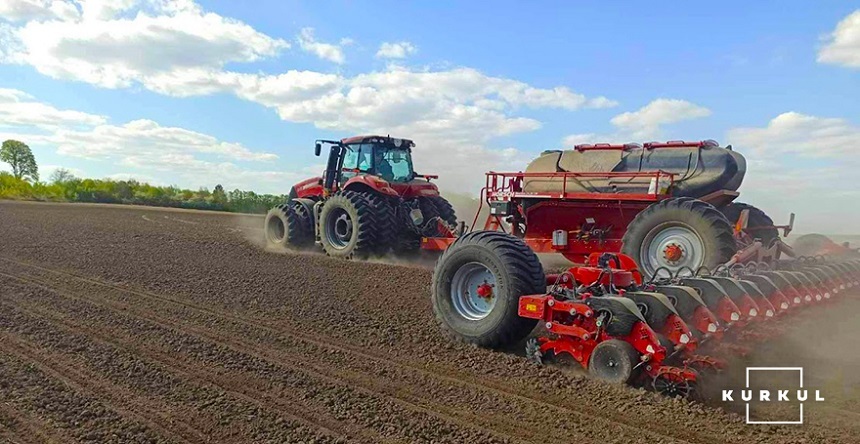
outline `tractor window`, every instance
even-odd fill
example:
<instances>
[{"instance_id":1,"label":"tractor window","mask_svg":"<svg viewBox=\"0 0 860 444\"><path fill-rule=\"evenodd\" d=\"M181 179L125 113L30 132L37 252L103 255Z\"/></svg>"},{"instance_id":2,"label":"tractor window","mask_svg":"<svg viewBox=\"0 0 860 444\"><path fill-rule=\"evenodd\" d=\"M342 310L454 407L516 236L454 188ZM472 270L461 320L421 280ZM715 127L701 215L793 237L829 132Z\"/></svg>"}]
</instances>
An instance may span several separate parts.
<instances>
[{"instance_id":1,"label":"tractor window","mask_svg":"<svg viewBox=\"0 0 860 444\"><path fill-rule=\"evenodd\" d=\"M411 154L408 150L396 149L391 149L383 151L380 149L381 155L377 162L377 172L383 179L393 182L407 182L412 179L413 174L412 167Z\"/></svg>"},{"instance_id":2,"label":"tractor window","mask_svg":"<svg viewBox=\"0 0 860 444\"><path fill-rule=\"evenodd\" d=\"M344 154L344 158L342 166L343 169L357 169L363 172L368 172L372 166L372 153L373 148L372 144L352 144L346 146L346 150ZM351 177L355 173L343 173Z\"/></svg>"}]
</instances>

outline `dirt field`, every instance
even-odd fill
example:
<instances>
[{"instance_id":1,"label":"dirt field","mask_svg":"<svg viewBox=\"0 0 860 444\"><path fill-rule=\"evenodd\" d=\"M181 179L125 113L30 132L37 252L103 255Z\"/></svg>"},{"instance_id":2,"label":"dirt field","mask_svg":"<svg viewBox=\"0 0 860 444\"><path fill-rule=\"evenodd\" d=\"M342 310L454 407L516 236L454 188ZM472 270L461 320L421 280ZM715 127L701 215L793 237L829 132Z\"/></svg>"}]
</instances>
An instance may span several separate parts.
<instances>
[{"instance_id":1,"label":"dirt field","mask_svg":"<svg viewBox=\"0 0 860 444\"><path fill-rule=\"evenodd\" d=\"M135 208L0 202L0 442L165 443L328 443L332 442L451 443L856 443L860 434L860 404L854 392L808 408L804 426L747 426L741 416L713 407L664 398L641 390L605 385L563 367L534 367L514 353L491 352L456 344L443 337L431 318L428 289L432 271L422 264L408 266L335 261L318 254L275 254L257 247L259 220L245 216ZM819 317L807 322L802 331L752 358L771 363L810 334L833 346L834 353L805 354L808 364L835 371L819 374L826 384L838 379L841 389L856 383L857 299L817 309Z\"/></svg>"}]
</instances>

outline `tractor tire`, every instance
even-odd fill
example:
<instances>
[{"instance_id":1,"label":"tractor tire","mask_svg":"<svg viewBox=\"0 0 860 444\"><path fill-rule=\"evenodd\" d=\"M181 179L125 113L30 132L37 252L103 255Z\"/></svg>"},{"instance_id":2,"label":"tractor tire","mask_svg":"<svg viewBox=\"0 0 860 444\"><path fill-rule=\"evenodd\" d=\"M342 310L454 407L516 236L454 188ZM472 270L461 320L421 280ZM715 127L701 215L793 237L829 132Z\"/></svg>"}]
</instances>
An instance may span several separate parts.
<instances>
[{"instance_id":1,"label":"tractor tire","mask_svg":"<svg viewBox=\"0 0 860 444\"><path fill-rule=\"evenodd\" d=\"M279 205L271 209L266 216L264 226L264 233L267 245L271 247L282 249L304 247L313 243L313 237L312 232L305 227L310 222L297 213L295 205L291 202L290 203Z\"/></svg>"},{"instance_id":2,"label":"tractor tire","mask_svg":"<svg viewBox=\"0 0 860 444\"><path fill-rule=\"evenodd\" d=\"M420 250L422 235L433 236L439 235L438 231L431 228L436 226L434 221L430 226L432 220L441 216L440 212L432 198L422 196L416 198L418 207L421 211L423 218L422 228L426 228L426 233L417 233L408 226L404 226L404 224L412 224L411 220L407 215L402 222L397 233L395 233L392 247L395 253L400 256L412 256Z\"/></svg>"},{"instance_id":3,"label":"tractor tire","mask_svg":"<svg viewBox=\"0 0 860 444\"><path fill-rule=\"evenodd\" d=\"M760 228L749 232L751 237L760 239L765 247L769 247L775 240L779 238L779 233L776 228L772 228L774 224L773 220L762 210L751 205L739 202L733 202L718 209L722 212L732 225L736 224L743 210L749 210L748 228L765 227L772 227L770 228Z\"/></svg>"},{"instance_id":4,"label":"tractor tire","mask_svg":"<svg viewBox=\"0 0 860 444\"><path fill-rule=\"evenodd\" d=\"M441 196L432 196L427 198L433 203L440 218L453 228L456 228L457 223L457 219L455 211L452 205L446 199Z\"/></svg>"},{"instance_id":5,"label":"tractor tire","mask_svg":"<svg viewBox=\"0 0 860 444\"><path fill-rule=\"evenodd\" d=\"M672 198L653 204L638 214L630 223L622 239L622 252L634 258L640 269L647 276L652 276L658 268L663 267L675 272L684 266L696 270L702 266L712 269L726 262L736 253L737 247L731 224L716 208L705 202L689 198Z\"/></svg>"},{"instance_id":6,"label":"tractor tire","mask_svg":"<svg viewBox=\"0 0 860 444\"><path fill-rule=\"evenodd\" d=\"M631 344L619 339L611 339L600 343L594 349L589 359L588 368L590 374L596 378L614 384L625 384L631 381L634 375L635 367L639 361L639 355Z\"/></svg>"},{"instance_id":7,"label":"tractor tire","mask_svg":"<svg viewBox=\"0 0 860 444\"><path fill-rule=\"evenodd\" d=\"M373 249L373 253L380 256L387 254L394 244L396 240L395 225L395 213L393 204L387 197L376 194L365 194L369 202L375 210L376 218L375 232L376 241Z\"/></svg>"},{"instance_id":8,"label":"tractor tire","mask_svg":"<svg viewBox=\"0 0 860 444\"><path fill-rule=\"evenodd\" d=\"M458 339L468 343L487 348L503 348L515 344L526 337L535 327L538 320L523 318L518 315L519 297L525 295L546 293L545 277L542 266L535 253L519 238L498 231L475 231L459 237L443 254L436 263L431 286L432 305L436 320L446 332ZM488 285L491 292L489 297L480 297L478 287Z\"/></svg>"},{"instance_id":9,"label":"tractor tire","mask_svg":"<svg viewBox=\"0 0 860 444\"><path fill-rule=\"evenodd\" d=\"M347 259L358 258L364 258L374 253L377 247L378 211L366 194L351 191L345 191L337 193L323 203L319 218L319 234L322 247L328 256Z\"/></svg>"}]
</instances>

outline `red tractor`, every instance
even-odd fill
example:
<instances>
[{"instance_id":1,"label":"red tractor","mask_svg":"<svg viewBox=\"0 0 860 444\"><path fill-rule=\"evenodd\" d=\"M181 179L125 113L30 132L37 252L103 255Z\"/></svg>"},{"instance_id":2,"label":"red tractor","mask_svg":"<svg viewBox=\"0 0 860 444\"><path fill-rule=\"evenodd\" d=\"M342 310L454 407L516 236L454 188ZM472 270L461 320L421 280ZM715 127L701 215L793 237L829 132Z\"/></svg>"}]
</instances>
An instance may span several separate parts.
<instances>
[{"instance_id":1,"label":"red tractor","mask_svg":"<svg viewBox=\"0 0 860 444\"><path fill-rule=\"evenodd\" d=\"M415 142L411 140L372 135L352 137L340 140L317 140L314 153L319 156L324 145L330 147L324 175L299 182L290 190L289 201L270 210L265 219L265 236L269 246L299 248L319 243L328 256L344 258L384 255L391 250L401 255L419 251L422 237L442 236L453 231L456 224L456 215L450 203L440 196L437 186L429 181L439 176L422 175L414 172L411 152ZM440 227L450 228L440 232Z\"/></svg>"}]
</instances>

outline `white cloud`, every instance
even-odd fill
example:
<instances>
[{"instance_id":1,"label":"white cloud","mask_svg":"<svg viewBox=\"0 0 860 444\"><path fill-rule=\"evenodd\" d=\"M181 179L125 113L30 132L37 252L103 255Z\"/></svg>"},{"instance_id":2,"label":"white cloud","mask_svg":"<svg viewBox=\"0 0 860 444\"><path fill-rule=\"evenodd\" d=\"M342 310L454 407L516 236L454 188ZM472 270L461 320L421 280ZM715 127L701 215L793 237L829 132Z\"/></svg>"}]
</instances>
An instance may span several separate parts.
<instances>
[{"instance_id":1,"label":"white cloud","mask_svg":"<svg viewBox=\"0 0 860 444\"><path fill-rule=\"evenodd\" d=\"M0 2L0 19L16 22L21 21L29 21L34 20L38 21L54 19L69 20L75 19L79 17L79 12L75 6L71 1L57 0L4 0Z\"/></svg>"},{"instance_id":2,"label":"white cloud","mask_svg":"<svg viewBox=\"0 0 860 444\"><path fill-rule=\"evenodd\" d=\"M660 137L663 131L663 126L675 123L710 116L711 110L684 100L674 99L658 98L636 111L622 113L612 118L610 122L616 129L615 133L607 134L588 133L584 134L575 134L565 137L563 142L566 147L584 143L616 143L639 142Z\"/></svg>"},{"instance_id":3,"label":"white cloud","mask_svg":"<svg viewBox=\"0 0 860 444\"><path fill-rule=\"evenodd\" d=\"M840 65L855 68L860 68L860 10L856 10L838 23L835 30L825 38L825 44L819 51L817 60L821 63L826 63Z\"/></svg>"},{"instance_id":4,"label":"white cloud","mask_svg":"<svg viewBox=\"0 0 860 444\"><path fill-rule=\"evenodd\" d=\"M54 149L60 155L100 162L110 162L110 167L134 171L136 177L159 177L161 183L177 183L194 188L220 181L226 186L260 190L260 184L269 192L281 192L299 177L290 172L247 169L234 162L268 162L278 159L276 154L254 151L240 144L222 141L213 136L182 128L163 126L151 120L139 119L120 125L109 124L104 117L73 110L60 110L51 105L39 102L31 96L18 90L0 89L0 130L7 129L12 131L0 131L0 139L12 138L43 149ZM60 167L54 164L43 167L43 176L48 177L50 170ZM268 180L258 183L255 179Z\"/></svg>"},{"instance_id":5,"label":"white cloud","mask_svg":"<svg viewBox=\"0 0 860 444\"><path fill-rule=\"evenodd\" d=\"M417 52L418 48L408 41L403 41L394 43L388 42L383 42L376 54L376 58L391 58L402 59Z\"/></svg>"},{"instance_id":6,"label":"white cloud","mask_svg":"<svg viewBox=\"0 0 860 444\"><path fill-rule=\"evenodd\" d=\"M856 171L860 163L855 157L856 147L860 145L860 127L841 118L829 118L806 115L795 112L786 112L775 117L764 127L735 128L727 132L727 140L748 159L748 170L742 190L742 200L761 207L780 223L787 223L789 212L798 213L797 232L855 233L860 221L860 207L844 204L860 198L860 189L857 185ZM774 196L788 196L788 198L774 198Z\"/></svg>"},{"instance_id":7,"label":"white cloud","mask_svg":"<svg viewBox=\"0 0 860 444\"><path fill-rule=\"evenodd\" d=\"M50 128L65 126L96 125L106 122L105 117L72 110L61 110L49 105L35 101L32 97L21 91L10 89L0 88L0 128L17 127L27 127Z\"/></svg>"},{"instance_id":8,"label":"white cloud","mask_svg":"<svg viewBox=\"0 0 860 444\"><path fill-rule=\"evenodd\" d=\"M662 125L709 116L712 112L708 109L684 100L659 98L653 101L644 107L634 112L626 112L615 117L610 121L613 125L637 138L646 138L658 133Z\"/></svg>"},{"instance_id":9,"label":"white cloud","mask_svg":"<svg viewBox=\"0 0 860 444\"><path fill-rule=\"evenodd\" d=\"M786 112L775 117L764 128L737 128L729 131L728 136L731 141L741 146L746 146L756 151L759 156L768 157L776 157L788 154L795 154L803 157L841 159L852 163L860 142L860 127L853 125L844 119L819 117L793 112Z\"/></svg>"},{"instance_id":10,"label":"white cloud","mask_svg":"<svg viewBox=\"0 0 860 444\"><path fill-rule=\"evenodd\" d=\"M297 39L302 50L315 54L319 58L333 62L337 64L341 64L345 63L345 57L341 46L327 43L319 42L315 39L313 28L303 28L298 35ZM351 40L347 39L345 44L352 44ZM343 46L344 42L342 39L341 43Z\"/></svg>"},{"instance_id":11,"label":"white cloud","mask_svg":"<svg viewBox=\"0 0 860 444\"><path fill-rule=\"evenodd\" d=\"M266 35L241 22L204 11L190 0L80 0L81 17L65 20L29 21L20 26L0 28L0 61L29 65L53 78L76 80L108 88L142 87L161 94L180 97L225 93L274 109L284 121L312 124L321 129L361 133L376 132L412 138L419 142L418 156L427 149L428 168L445 173L451 183L479 183L481 179L462 165L510 164L517 156L516 149L488 149L493 138L538 129L542 123L520 113L529 109L557 109L608 108L618 104L602 96L588 97L565 86L542 88L517 80L488 75L467 67L432 70L418 70L390 65L383 70L350 76L293 69L277 74L228 71L227 66L275 57L289 43ZM88 147L78 140L94 134L123 141L140 131L145 120L118 125L99 124L85 130L65 130L62 141L66 154L98 156L112 147L97 143ZM336 63L344 63L343 47L354 43L348 38L334 44L318 42L311 28L302 29L298 37L299 48ZM414 53L415 46L401 41L393 55ZM159 127L145 136L155 138L174 129ZM215 142L200 142L206 147ZM212 165L204 165L217 173Z\"/></svg>"},{"instance_id":12,"label":"white cloud","mask_svg":"<svg viewBox=\"0 0 860 444\"><path fill-rule=\"evenodd\" d=\"M132 17L113 17L116 13L132 6L133 2L83 2L84 21L31 21L14 30L12 37L17 50L5 56L7 62L31 65L41 73L55 78L82 81L109 88L126 87L138 82L146 86L151 82L166 76L178 76L191 70L220 71L225 64L233 62L251 62L274 55L290 45L283 40L272 38L239 21L204 12L192 3L146 0L145 4L158 15L152 15L141 9Z\"/></svg>"}]
</instances>

